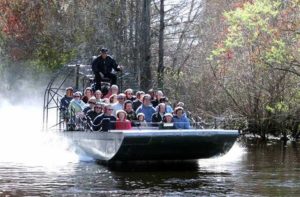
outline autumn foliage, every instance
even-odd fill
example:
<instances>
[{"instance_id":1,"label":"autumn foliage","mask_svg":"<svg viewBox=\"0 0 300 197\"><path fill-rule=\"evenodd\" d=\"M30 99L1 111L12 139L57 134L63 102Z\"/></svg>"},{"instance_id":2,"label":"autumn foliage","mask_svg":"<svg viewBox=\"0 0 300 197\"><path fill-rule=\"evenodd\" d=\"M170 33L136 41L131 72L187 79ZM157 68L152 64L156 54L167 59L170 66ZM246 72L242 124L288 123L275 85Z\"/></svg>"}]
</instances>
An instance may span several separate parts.
<instances>
[{"instance_id":1,"label":"autumn foliage","mask_svg":"<svg viewBox=\"0 0 300 197\"><path fill-rule=\"evenodd\" d=\"M297 133L298 127L285 125L287 120L294 116L295 124L300 121L297 117L299 113L298 99L299 89L294 85L300 76L299 45L300 4L298 0L286 1L257 0L255 1L243 1L234 5L232 10L225 13L225 22L227 25L224 29L225 34L218 42L210 57L211 63L211 68L218 83L223 89L229 100L231 100L231 110L243 117L247 117L249 123L248 129L253 132L265 137L266 133L278 134L279 131Z\"/></svg>"},{"instance_id":2,"label":"autumn foliage","mask_svg":"<svg viewBox=\"0 0 300 197\"><path fill-rule=\"evenodd\" d=\"M29 55L31 55L37 40L36 39L43 29L43 24L44 10L41 1L15 0L0 0L0 10L1 14L0 19L0 26L5 42L4 46L10 58L16 61L21 59L28 58Z\"/></svg>"}]
</instances>

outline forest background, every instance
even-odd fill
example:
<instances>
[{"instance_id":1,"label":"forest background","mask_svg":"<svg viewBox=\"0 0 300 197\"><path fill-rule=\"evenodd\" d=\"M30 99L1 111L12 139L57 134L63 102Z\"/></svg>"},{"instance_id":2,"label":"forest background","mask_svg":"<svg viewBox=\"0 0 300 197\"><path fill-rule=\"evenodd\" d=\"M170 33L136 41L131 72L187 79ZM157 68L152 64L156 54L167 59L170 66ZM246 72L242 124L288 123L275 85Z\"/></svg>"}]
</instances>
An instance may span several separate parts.
<instances>
[{"instance_id":1,"label":"forest background","mask_svg":"<svg viewBox=\"0 0 300 197\"><path fill-rule=\"evenodd\" d=\"M0 75L1 79L0 92L8 97L16 97L16 92L24 92L24 85L34 88L45 85L50 75L66 64L73 63L90 64L92 56L99 54L99 48L103 46L107 47L116 60L125 67L125 71L129 73L126 85L136 89L147 90L151 88L163 90L172 102L183 101L187 109L205 120L226 122L225 126L238 129L258 135L264 139L270 134L277 136L282 135L291 135L294 139L300 136L300 107L300 0L191 0L0 0Z\"/></svg>"}]
</instances>

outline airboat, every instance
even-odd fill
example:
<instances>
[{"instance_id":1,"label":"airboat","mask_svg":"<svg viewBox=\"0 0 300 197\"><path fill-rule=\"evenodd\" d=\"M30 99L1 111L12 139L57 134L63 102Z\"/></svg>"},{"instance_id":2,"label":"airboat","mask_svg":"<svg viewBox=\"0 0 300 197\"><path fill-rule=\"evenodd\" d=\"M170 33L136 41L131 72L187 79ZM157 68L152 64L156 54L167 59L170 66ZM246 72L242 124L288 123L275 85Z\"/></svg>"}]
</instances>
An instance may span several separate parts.
<instances>
[{"instance_id":1,"label":"airboat","mask_svg":"<svg viewBox=\"0 0 300 197\"><path fill-rule=\"evenodd\" d=\"M110 130L105 132L97 131L84 130L79 131L66 129L66 123L60 115L59 106L60 108L60 100L64 95L66 87L72 86L77 90L82 91L93 83L93 77L90 65L73 64L65 66L55 73L48 84L44 94L43 119L43 129L46 131L55 131L62 137L70 141L78 150L82 151L87 155L98 161L103 163L135 161L173 161L194 160L213 157L227 153L231 148L235 142L239 134L237 130L211 129L198 128L197 124L192 124L192 129L179 129L161 130L157 128L134 128L130 130ZM119 77L120 84L119 85L121 91L126 87L134 87L130 82L135 81L126 74L122 74Z\"/></svg>"}]
</instances>

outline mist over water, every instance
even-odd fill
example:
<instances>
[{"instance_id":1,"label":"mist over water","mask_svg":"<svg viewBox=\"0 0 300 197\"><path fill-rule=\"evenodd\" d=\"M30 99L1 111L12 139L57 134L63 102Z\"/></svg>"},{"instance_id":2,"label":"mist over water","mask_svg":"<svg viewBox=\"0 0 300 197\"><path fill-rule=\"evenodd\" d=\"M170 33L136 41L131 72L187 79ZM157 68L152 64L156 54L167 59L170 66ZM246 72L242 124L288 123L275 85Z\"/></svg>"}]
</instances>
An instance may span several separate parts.
<instances>
[{"instance_id":1,"label":"mist over water","mask_svg":"<svg viewBox=\"0 0 300 197\"><path fill-rule=\"evenodd\" d=\"M78 157L70 148L69 144L54 133L42 131L42 106L40 101L29 100L15 105L5 99L0 102L0 120L1 124L0 133L0 162L16 162L28 165L45 165L47 166L64 164L70 162L78 162Z\"/></svg>"}]
</instances>

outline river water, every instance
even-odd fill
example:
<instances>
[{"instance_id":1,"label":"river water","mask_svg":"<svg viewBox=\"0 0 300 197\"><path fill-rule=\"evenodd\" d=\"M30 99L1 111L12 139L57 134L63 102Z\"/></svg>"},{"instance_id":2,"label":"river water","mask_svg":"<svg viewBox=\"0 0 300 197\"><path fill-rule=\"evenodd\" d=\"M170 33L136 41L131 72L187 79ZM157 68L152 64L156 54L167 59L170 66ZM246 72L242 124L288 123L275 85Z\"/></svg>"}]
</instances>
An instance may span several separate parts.
<instances>
[{"instance_id":1,"label":"river water","mask_svg":"<svg viewBox=\"0 0 300 197\"><path fill-rule=\"evenodd\" d=\"M141 196L261 196L300 196L300 143L290 142L286 145L275 141L264 143L254 140L239 140L226 156L192 162L186 162L151 164L132 164L109 166L99 165L85 155L76 153L68 143L52 133L40 132L40 125L33 124L32 120L41 116L39 108L1 107L0 116L1 123L0 138L0 196L130 196L134 195ZM20 120L16 123L9 122L11 116Z\"/></svg>"}]
</instances>

